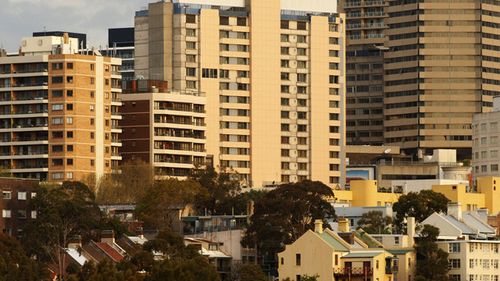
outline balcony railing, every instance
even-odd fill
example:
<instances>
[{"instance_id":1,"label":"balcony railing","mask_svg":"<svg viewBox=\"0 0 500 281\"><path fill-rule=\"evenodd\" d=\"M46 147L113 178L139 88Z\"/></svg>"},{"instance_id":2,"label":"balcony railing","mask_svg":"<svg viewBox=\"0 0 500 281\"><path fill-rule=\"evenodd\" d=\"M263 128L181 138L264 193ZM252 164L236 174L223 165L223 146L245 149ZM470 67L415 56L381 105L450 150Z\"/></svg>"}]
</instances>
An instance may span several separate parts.
<instances>
[{"instance_id":1,"label":"balcony railing","mask_svg":"<svg viewBox=\"0 0 500 281\"><path fill-rule=\"evenodd\" d=\"M373 275L373 269L368 267L348 267L344 268L338 268L334 269L334 276L340 277L343 276L369 276Z\"/></svg>"}]
</instances>

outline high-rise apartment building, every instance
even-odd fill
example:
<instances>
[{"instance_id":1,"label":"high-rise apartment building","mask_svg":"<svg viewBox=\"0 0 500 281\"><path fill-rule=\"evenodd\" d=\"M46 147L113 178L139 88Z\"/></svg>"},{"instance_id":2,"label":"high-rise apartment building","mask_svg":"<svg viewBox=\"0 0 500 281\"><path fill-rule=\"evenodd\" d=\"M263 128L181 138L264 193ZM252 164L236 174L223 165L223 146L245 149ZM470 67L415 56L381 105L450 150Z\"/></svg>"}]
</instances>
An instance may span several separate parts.
<instances>
[{"instance_id":1,"label":"high-rise apartment building","mask_svg":"<svg viewBox=\"0 0 500 281\"><path fill-rule=\"evenodd\" d=\"M472 118L474 114L490 110L492 103L492 96L500 95L500 2L495 0L463 0L459 1L445 0L391 0L388 10L387 46L390 50L385 53L385 97L384 102L385 130L384 135L386 144L401 146L402 150L415 155L425 154L434 148L450 148L457 149L459 159L470 158L472 143Z\"/></svg>"},{"instance_id":2,"label":"high-rise apartment building","mask_svg":"<svg viewBox=\"0 0 500 281\"><path fill-rule=\"evenodd\" d=\"M204 165L206 157L205 145L206 141L205 134L205 121L206 115L205 111L206 97L202 94L190 91L189 92L169 91L166 82L160 81L138 80L129 82L122 97L123 103L121 110L123 118L121 125L124 130L122 155L125 161L138 159L151 164L155 169L157 175L162 176L187 177L196 166Z\"/></svg>"},{"instance_id":3,"label":"high-rise apartment building","mask_svg":"<svg viewBox=\"0 0 500 281\"><path fill-rule=\"evenodd\" d=\"M148 9L136 12L135 25L135 74L148 79L168 81L172 91L187 91L200 92L206 94L206 153L215 166L232 167L247 185L258 187L283 182L294 182L306 179L319 180L331 186L343 183L345 130L344 109L345 66L344 57L344 18L342 14L336 14L336 1L316 0L307 2L288 0L209 0L183 0L179 1L165 1L149 4Z\"/></svg>"},{"instance_id":4,"label":"high-rise apartment building","mask_svg":"<svg viewBox=\"0 0 500 281\"><path fill-rule=\"evenodd\" d=\"M108 29L108 45L106 49L100 51L104 54L102 55L119 58L122 60L122 64L120 70L122 77L123 82L135 80L134 65L134 30L133 26L128 28L112 28Z\"/></svg>"},{"instance_id":5,"label":"high-rise apartment building","mask_svg":"<svg viewBox=\"0 0 500 281\"><path fill-rule=\"evenodd\" d=\"M78 54L79 41L66 35L60 37L52 36L23 38L19 55L0 57L0 166L17 177L34 178L51 181L78 180L111 172L113 166L117 165L121 158L118 153L120 129L116 126L119 119L118 109L121 105L116 96L121 92L121 77L118 71L121 63L120 59L106 58L96 54L88 55Z\"/></svg>"},{"instance_id":6,"label":"high-rise apartment building","mask_svg":"<svg viewBox=\"0 0 500 281\"><path fill-rule=\"evenodd\" d=\"M383 110L383 96L384 72L383 67L385 46L386 10L389 2L385 0L344 0L339 2L341 10L346 14L346 81L347 85L346 102L346 141L350 144L363 144L380 145L384 143Z\"/></svg>"},{"instance_id":7,"label":"high-rise apartment building","mask_svg":"<svg viewBox=\"0 0 500 281\"><path fill-rule=\"evenodd\" d=\"M500 120L500 97L494 98L494 106L492 112L481 113L474 116L472 125L473 133L472 162L474 177L493 176L500 176L500 153L499 155L500 147L500 128L499 124Z\"/></svg>"}]
</instances>

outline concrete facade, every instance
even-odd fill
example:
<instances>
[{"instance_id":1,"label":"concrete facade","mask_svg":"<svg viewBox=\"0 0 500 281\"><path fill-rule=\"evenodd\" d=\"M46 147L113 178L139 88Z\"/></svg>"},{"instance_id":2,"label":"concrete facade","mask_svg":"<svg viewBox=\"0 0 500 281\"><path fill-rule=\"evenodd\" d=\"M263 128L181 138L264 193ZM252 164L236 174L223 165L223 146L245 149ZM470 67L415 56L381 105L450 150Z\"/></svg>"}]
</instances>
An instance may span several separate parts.
<instances>
[{"instance_id":1,"label":"concrete facade","mask_svg":"<svg viewBox=\"0 0 500 281\"><path fill-rule=\"evenodd\" d=\"M255 0L251 1L225 1L223 7L218 5L219 1L182 1L151 3L146 11L137 11L135 21L135 74L148 79L168 81L173 91L191 91L204 93L207 97L206 110L207 115L206 140L207 157L215 166L233 168L247 186L258 187L284 182L296 182L306 179L319 180L333 187L344 184L344 130L345 48L343 15L335 13L335 3L330 1L314 1L305 5L298 1Z\"/></svg>"}]
</instances>

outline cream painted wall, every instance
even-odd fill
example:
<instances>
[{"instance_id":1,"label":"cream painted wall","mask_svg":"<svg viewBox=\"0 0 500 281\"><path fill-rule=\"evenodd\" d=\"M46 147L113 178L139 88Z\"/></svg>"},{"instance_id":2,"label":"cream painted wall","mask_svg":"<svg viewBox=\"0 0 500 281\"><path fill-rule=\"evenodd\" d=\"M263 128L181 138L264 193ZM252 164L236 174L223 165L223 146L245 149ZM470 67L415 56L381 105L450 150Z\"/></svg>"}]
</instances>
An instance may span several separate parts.
<instances>
[{"instance_id":1,"label":"cream painted wall","mask_svg":"<svg viewBox=\"0 0 500 281\"><path fill-rule=\"evenodd\" d=\"M280 0L251 0L251 18L250 16L251 36L251 130L252 137L251 148L252 174L252 182L254 186L261 186L265 182L279 181L281 173L280 112L281 83L280 72L280 48L280 18Z\"/></svg>"},{"instance_id":2,"label":"cream painted wall","mask_svg":"<svg viewBox=\"0 0 500 281\"><path fill-rule=\"evenodd\" d=\"M203 9L200 14L199 37L200 50L199 63L200 67L197 69L200 73L203 68L212 69L220 69L219 60L219 11L214 9ZM213 155L214 161L218 165L220 149L220 116L219 79L211 78L203 78L199 72L200 88L205 94L207 98L207 104L206 108L207 114L207 129L206 134L207 140L206 149L208 155Z\"/></svg>"}]
</instances>

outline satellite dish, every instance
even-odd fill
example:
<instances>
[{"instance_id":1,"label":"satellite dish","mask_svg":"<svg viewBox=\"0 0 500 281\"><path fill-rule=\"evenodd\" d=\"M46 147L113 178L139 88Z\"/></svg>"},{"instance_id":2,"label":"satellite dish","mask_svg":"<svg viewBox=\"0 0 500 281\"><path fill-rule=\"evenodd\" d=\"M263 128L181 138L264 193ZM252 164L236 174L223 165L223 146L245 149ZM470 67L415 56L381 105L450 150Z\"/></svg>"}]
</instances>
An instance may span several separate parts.
<instances>
[{"instance_id":1,"label":"satellite dish","mask_svg":"<svg viewBox=\"0 0 500 281\"><path fill-rule=\"evenodd\" d=\"M391 149L389 148L385 150L384 149L384 154L387 154L391 152Z\"/></svg>"}]
</instances>

